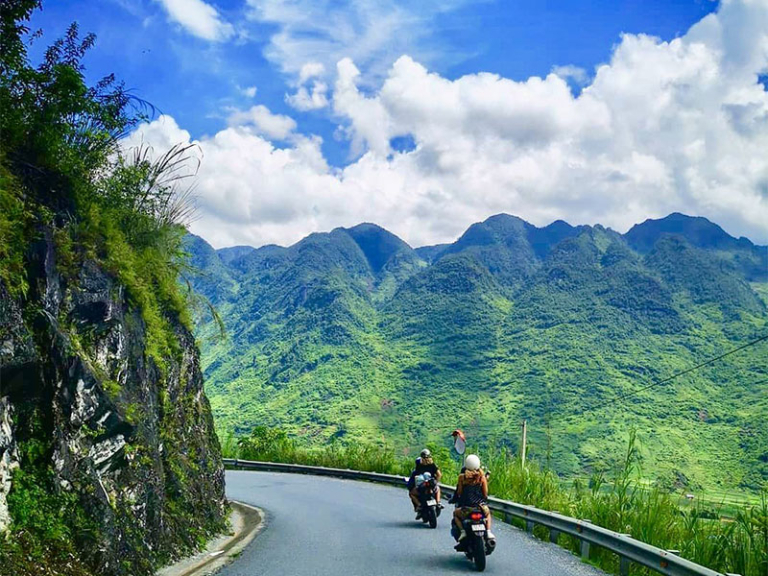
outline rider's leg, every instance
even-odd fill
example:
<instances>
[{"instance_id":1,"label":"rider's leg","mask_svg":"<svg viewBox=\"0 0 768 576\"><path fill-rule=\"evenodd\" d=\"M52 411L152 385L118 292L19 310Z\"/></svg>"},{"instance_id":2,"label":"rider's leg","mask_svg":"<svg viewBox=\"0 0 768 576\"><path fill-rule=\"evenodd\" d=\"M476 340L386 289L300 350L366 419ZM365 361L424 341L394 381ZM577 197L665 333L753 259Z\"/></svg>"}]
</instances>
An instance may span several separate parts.
<instances>
[{"instance_id":1,"label":"rider's leg","mask_svg":"<svg viewBox=\"0 0 768 576\"><path fill-rule=\"evenodd\" d=\"M414 488L409 491L409 496L411 500L414 507L414 511L418 511L419 510L421 505L417 494L417 490L418 489Z\"/></svg>"},{"instance_id":2,"label":"rider's leg","mask_svg":"<svg viewBox=\"0 0 768 576\"><path fill-rule=\"evenodd\" d=\"M462 509L457 507L454 511L453 517L453 521L455 525L462 534L463 531L462 521L463 519L463 514Z\"/></svg>"},{"instance_id":3,"label":"rider's leg","mask_svg":"<svg viewBox=\"0 0 768 576\"><path fill-rule=\"evenodd\" d=\"M487 505L482 506L485 516L485 523L489 538L495 538L495 535L491 532L492 516L491 511Z\"/></svg>"}]
</instances>

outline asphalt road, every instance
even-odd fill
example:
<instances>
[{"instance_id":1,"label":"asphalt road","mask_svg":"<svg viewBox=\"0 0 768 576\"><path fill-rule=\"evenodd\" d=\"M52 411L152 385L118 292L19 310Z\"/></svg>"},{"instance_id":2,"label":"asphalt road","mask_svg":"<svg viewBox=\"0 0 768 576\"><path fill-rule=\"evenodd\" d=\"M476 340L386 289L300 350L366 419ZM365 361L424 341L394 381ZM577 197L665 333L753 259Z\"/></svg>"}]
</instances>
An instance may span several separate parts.
<instances>
[{"instance_id":1,"label":"asphalt road","mask_svg":"<svg viewBox=\"0 0 768 576\"><path fill-rule=\"evenodd\" d=\"M449 533L450 506L446 506L435 531L416 521L405 490L369 483L302 475L241 471L228 471L226 477L228 498L261 507L266 513L266 526L239 558L219 573L223 576L290 576L415 575L420 576L474 572L473 567L465 557L453 550L454 542ZM522 531L496 521L493 529L497 537L497 549L488 559L486 573L513 576L604 576L603 572L584 564L575 556L555 545L536 540Z\"/></svg>"}]
</instances>

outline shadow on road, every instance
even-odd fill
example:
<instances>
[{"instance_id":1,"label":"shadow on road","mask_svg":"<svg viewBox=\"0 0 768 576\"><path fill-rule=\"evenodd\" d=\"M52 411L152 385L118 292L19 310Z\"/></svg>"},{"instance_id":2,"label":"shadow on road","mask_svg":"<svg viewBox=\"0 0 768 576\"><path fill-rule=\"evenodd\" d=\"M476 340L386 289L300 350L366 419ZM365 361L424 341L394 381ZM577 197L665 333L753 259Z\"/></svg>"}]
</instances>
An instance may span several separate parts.
<instances>
[{"instance_id":1,"label":"shadow on road","mask_svg":"<svg viewBox=\"0 0 768 576\"><path fill-rule=\"evenodd\" d=\"M464 556L457 553L450 548L447 548L445 555L425 557L420 557L416 563L422 566L431 570L438 569L443 573L464 573L473 572L473 566ZM418 572L417 568L414 572Z\"/></svg>"},{"instance_id":2,"label":"shadow on road","mask_svg":"<svg viewBox=\"0 0 768 576\"><path fill-rule=\"evenodd\" d=\"M413 528L423 530L429 530L429 528L424 524L418 521L412 520L387 520L379 523L379 526L390 528Z\"/></svg>"}]
</instances>

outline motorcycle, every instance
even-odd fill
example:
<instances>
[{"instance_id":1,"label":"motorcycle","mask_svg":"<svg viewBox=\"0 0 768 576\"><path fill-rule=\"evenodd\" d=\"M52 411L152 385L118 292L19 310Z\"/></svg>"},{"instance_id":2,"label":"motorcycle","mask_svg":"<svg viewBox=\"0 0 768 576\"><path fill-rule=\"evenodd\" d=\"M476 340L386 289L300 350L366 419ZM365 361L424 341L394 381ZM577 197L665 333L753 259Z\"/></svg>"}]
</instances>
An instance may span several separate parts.
<instances>
[{"instance_id":1,"label":"motorcycle","mask_svg":"<svg viewBox=\"0 0 768 576\"><path fill-rule=\"evenodd\" d=\"M456 550L465 554L470 561L474 562L476 570L481 572L485 570L487 556L494 552L497 540L488 538L488 531L486 525L486 516L484 510L480 507L472 507L467 516L462 522L462 527L465 537L455 546ZM454 538L458 538L458 529L452 523L452 533ZM457 498L455 493L448 502L456 504ZM490 479L490 471L485 470L485 477Z\"/></svg>"},{"instance_id":2,"label":"motorcycle","mask_svg":"<svg viewBox=\"0 0 768 576\"><path fill-rule=\"evenodd\" d=\"M417 484L417 493L420 504L421 518L423 523L428 523L430 528L434 529L437 525L437 519L440 515L442 508L437 498L438 488L437 480L428 473L425 473L423 482Z\"/></svg>"},{"instance_id":3,"label":"motorcycle","mask_svg":"<svg viewBox=\"0 0 768 576\"><path fill-rule=\"evenodd\" d=\"M495 549L496 543L495 539L489 539L487 535L487 530L485 522L485 514L482 508L474 507L463 521L462 526L466 536L456 548L459 552L464 552L468 559L473 562L477 571L484 571L486 566L486 559Z\"/></svg>"}]
</instances>

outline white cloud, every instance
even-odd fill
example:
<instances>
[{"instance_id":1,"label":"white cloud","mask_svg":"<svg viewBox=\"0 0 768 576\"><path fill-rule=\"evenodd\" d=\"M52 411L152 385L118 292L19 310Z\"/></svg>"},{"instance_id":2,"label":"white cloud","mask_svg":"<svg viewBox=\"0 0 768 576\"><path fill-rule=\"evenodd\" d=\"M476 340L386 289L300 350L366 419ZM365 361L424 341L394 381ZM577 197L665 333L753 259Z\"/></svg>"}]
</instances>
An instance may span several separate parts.
<instances>
[{"instance_id":1,"label":"white cloud","mask_svg":"<svg viewBox=\"0 0 768 576\"><path fill-rule=\"evenodd\" d=\"M170 20L179 24L190 33L197 37L210 41L224 41L230 39L235 33L233 26L224 20L215 7L201 0L156 0L164 7Z\"/></svg>"},{"instance_id":2,"label":"white cloud","mask_svg":"<svg viewBox=\"0 0 768 576\"><path fill-rule=\"evenodd\" d=\"M360 72L350 58L344 58L337 65L337 77L333 99L334 113L349 120L350 124L346 131L352 142L352 154L357 155L362 153L366 144L379 155L386 155L389 150L389 139L395 135L391 125L391 118L380 98L367 98L359 92L356 85Z\"/></svg>"},{"instance_id":3,"label":"white cloud","mask_svg":"<svg viewBox=\"0 0 768 576\"><path fill-rule=\"evenodd\" d=\"M298 78L296 94L286 94L285 99L288 104L294 108L301 111L317 110L327 107L329 103L327 96L328 85L318 78L323 76L325 72L325 68L323 64L319 62L306 62L300 69ZM315 79L310 87L306 84L313 78Z\"/></svg>"},{"instance_id":4,"label":"white cloud","mask_svg":"<svg viewBox=\"0 0 768 576\"><path fill-rule=\"evenodd\" d=\"M239 87L238 85L238 89L243 96L250 98L254 98L257 92L257 88L256 86L244 87Z\"/></svg>"},{"instance_id":5,"label":"white cloud","mask_svg":"<svg viewBox=\"0 0 768 576\"><path fill-rule=\"evenodd\" d=\"M327 107L329 103L327 96L328 85L323 82L317 80L313 82L311 89L309 89L305 86L300 86L295 94L286 94L285 100L289 105L298 110L305 111L321 109Z\"/></svg>"},{"instance_id":6,"label":"white cloud","mask_svg":"<svg viewBox=\"0 0 768 576\"><path fill-rule=\"evenodd\" d=\"M258 134L265 136L269 139L274 140L285 140L293 133L296 128L296 122L291 118L287 116L278 114L273 114L269 109L262 105L256 105L245 111L237 110L231 113L228 119L229 126L252 126Z\"/></svg>"},{"instance_id":7,"label":"white cloud","mask_svg":"<svg viewBox=\"0 0 768 576\"><path fill-rule=\"evenodd\" d=\"M310 62L332 70L337 61L345 57L351 58L366 71L366 76L373 79L382 77L391 63L405 52L428 60L458 56L451 51L429 47L436 16L466 4L469 0L422 0L415 2L400 0L246 0L250 8L249 16L252 20L277 26L277 32L272 35L265 51L265 56L280 67L281 71L293 77L300 77L305 66ZM307 78L302 78L298 84L303 84Z\"/></svg>"},{"instance_id":8,"label":"white cloud","mask_svg":"<svg viewBox=\"0 0 768 576\"><path fill-rule=\"evenodd\" d=\"M566 65L562 66L554 66L551 71L554 74L566 80L570 79L579 86L587 84L589 80L589 75L585 69L574 65Z\"/></svg>"},{"instance_id":9,"label":"white cloud","mask_svg":"<svg viewBox=\"0 0 768 576\"><path fill-rule=\"evenodd\" d=\"M305 84L309 79L322 76L325 71L325 66L319 62L308 62L303 64L300 70L299 75L298 84Z\"/></svg>"},{"instance_id":10,"label":"white cloud","mask_svg":"<svg viewBox=\"0 0 768 576\"><path fill-rule=\"evenodd\" d=\"M361 73L350 58L339 61L331 106L360 157L342 169L329 167L323 157L320 138L299 136L291 119L257 108L231 115L229 128L199 142L204 154L199 188L202 217L192 229L219 246L240 243L291 243L313 231L373 220L415 245L452 240L470 224L498 212L514 213L540 226L560 217L574 223L602 223L623 231L636 222L678 211L710 217L732 233L768 243L768 95L756 76L768 70L768 4L754 0L729 0L680 38L666 43L644 35L624 35L608 63L598 68L593 79L576 97L558 73L519 82L482 72L451 80L430 72L410 57L397 58L377 92L366 94L357 89ZM168 121L163 127L155 123L142 127L146 140L169 142L186 134ZM391 151L389 143L394 136L412 136L416 148L403 154ZM267 138L288 140L290 146L277 149Z\"/></svg>"},{"instance_id":11,"label":"white cloud","mask_svg":"<svg viewBox=\"0 0 768 576\"><path fill-rule=\"evenodd\" d=\"M191 136L189 132L180 128L176 122L171 116L165 115L161 115L159 118L147 124L143 124L139 129L130 134L127 138L122 141L124 148L130 148L142 145L149 145L154 149L160 153L171 148L178 143L186 143L190 142Z\"/></svg>"}]
</instances>

